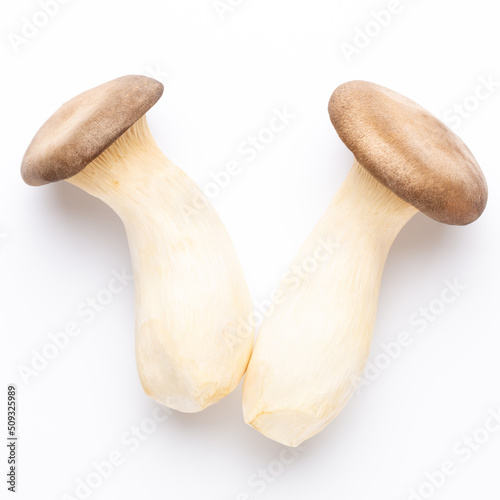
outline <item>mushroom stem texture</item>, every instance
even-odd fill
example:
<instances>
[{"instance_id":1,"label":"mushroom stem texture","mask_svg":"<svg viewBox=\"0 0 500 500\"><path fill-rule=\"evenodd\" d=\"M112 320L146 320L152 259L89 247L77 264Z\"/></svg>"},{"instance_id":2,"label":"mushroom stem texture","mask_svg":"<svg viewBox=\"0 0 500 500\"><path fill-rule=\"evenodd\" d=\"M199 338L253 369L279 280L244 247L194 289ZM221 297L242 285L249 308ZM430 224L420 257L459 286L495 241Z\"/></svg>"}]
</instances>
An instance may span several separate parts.
<instances>
[{"instance_id":1,"label":"mushroom stem texture","mask_svg":"<svg viewBox=\"0 0 500 500\"><path fill-rule=\"evenodd\" d=\"M295 447L321 430L339 414L353 393L367 361L375 320L382 273L389 250L396 236L405 224L418 210L400 198L380 183L355 160L353 167L322 218L301 248L292 266L298 266L303 269L318 247L318 242L327 239L335 241L336 245L332 255L318 264L313 271L303 273L300 284L288 282L281 285L284 301L265 322L258 337L243 385L243 408L245 421L266 436L285 445Z\"/></svg>"},{"instance_id":2,"label":"mushroom stem texture","mask_svg":"<svg viewBox=\"0 0 500 500\"><path fill-rule=\"evenodd\" d=\"M194 182L162 154L149 130L144 116L82 171L67 180L112 207L124 223L128 238L134 274L136 302L136 357L140 379L146 393L162 404L182 412L197 412L221 399L237 386L246 369L253 344L253 335L247 335L243 342L237 330L250 315L252 306L246 283L233 245L220 219Z\"/></svg>"}]
</instances>

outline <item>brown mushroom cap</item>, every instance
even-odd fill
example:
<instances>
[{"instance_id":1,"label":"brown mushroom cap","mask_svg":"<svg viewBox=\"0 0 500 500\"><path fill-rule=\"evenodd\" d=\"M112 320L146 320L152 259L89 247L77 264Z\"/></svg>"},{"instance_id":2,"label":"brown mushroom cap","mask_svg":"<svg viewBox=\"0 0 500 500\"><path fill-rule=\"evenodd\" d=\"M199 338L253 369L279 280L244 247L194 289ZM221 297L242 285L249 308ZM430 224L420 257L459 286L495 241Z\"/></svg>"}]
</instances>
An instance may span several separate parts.
<instances>
[{"instance_id":1,"label":"brown mushroom cap","mask_svg":"<svg viewBox=\"0 0 500 500\"><path fill-rule=\"evenodd\" d=\"M481 215L487 203L487 184L479 165L468 148L458 136L433 115L411 100L387 88L365 81L352 81L342 85L335 90L329 102L329 112L331 120L341 139L354 154L359 163L381 183L401 198L435 220L449 224L462 225L471 223Z\"/></svg>"},{"instance_id":2,"label":"brown mushroom cap","mask_svg":"<svg viewBox=\"0 0 500 500\"><path fill-rule=\"evenodd\" d=\"M37 186L66 179L77 174L114 142L155 104L163 93L163 85L154 79L143 76L130 75L119 78L82 93L64 104L42 125L29 146L22 161L21 172L24 181L28 184Z\"/></svg>"}]
</instances>

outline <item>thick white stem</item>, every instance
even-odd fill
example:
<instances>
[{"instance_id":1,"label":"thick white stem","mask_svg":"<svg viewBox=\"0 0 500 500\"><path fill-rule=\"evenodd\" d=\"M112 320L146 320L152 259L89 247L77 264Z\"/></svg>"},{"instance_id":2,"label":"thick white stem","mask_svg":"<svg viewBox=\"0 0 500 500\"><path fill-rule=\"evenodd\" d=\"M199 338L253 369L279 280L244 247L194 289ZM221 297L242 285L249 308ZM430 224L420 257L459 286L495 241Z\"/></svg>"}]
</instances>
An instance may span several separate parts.
<instances>
[{"instance_id":1,"label":"thick white stem","mask_svg":"<svg viewBox=\"0 0 500 500\"><path fill-rule=\"evenodd\" d=\"M164 156L156 145L143 118L81 172L68 181L104 201L118 213L126 228L134 273L136 304L136 355L139 374L145 392L164 405L185 412L196 412L217 401L235 388L246 370L253 343L253 334L248 332L247 320L252 310L251 300L238 258L222 222L194 182ZM244 336L240 331L243 324L246 328Z\"/></svg>"},{"instance_id":2,"label":"thick white stem","mask_svg":"<svg viewBox=\"0 0 500 500\"><path fill-rule=\"evenodd\" d=\"M243 406L245 421L265 435L286 445L295 446L317 433L341 411L354 391L356 381L362 373L368 356L375 319L382 273L388 252L398 232L417 210L384 187L356 162L324 215L302 247L280 287L282 302L265 322L258 337L243 385Z\"/></svg>"}]
</instances>

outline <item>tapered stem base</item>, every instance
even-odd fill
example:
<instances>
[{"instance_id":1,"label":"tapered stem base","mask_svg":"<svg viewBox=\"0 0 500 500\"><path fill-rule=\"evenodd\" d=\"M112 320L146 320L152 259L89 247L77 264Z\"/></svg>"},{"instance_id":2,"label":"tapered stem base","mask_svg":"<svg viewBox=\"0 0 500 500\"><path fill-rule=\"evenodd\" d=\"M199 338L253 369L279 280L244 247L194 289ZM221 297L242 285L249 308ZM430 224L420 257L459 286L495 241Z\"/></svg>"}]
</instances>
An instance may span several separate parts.
<instances>
[{"instance_id":1,"label":"tapered stem base","mask_svg":"<svg viewBox=\"0 0 500 500\"><path fill-rule=\"evenodd\" d=\"M283 302L265 322L258 337L243 386L243 406L245 421L268 437L289 446L296 446L318 432L340 412L354 391L355 382L361 374L368 356L375 319L382 272L388 252L398 232L417 210L383 186L356 162L323 217L301 248L288 274L280 286ZM318 252L320 247L330 249L326 252Z\"/></svg>"},{"instance_id":2,"label":"tapered stem base","mask_svg":"<svg viewBox=\"0 0 500 500\"><path fill-rule=\"evenodd\" d=\"M164 405L185 412L196 412L216 402L235 388L246 370L253 343L253 331L246 324L252 310L252 304L242 270L231 241L220 219L193 181L163 155L156 145L143 118L82 171L67 181L101 199L113 208L122 219L127 232L134 274L136 306L136 359L141 382L147 394ZM240 331L243 324L246 330L243 336Z\"/></svg>"}]
</instances>

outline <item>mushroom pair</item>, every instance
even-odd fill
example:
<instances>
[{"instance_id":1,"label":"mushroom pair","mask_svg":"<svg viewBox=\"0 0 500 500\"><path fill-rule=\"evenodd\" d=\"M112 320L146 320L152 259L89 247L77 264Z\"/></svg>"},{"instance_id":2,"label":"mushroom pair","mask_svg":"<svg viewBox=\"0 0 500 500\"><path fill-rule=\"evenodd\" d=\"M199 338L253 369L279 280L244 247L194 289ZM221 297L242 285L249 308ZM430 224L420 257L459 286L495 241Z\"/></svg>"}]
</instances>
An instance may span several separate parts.
<instances>
[{"instance_id":1,"label":"mushroom pair","mask_svg":"<svg viewBox=\"0 0 500 500\"><path fill-rule=\"evenodd\" d=\"M353 81L341 86L333 93L328 110L335 129L356 158L354 166L327 211L300 250L293 265L303 264L317 249L320 241L334 238L339 245L332 256L319 262L316 272L302 275L300 286L283 284L281 289L288 299L263 324L243 384L243 408L245 421L270 438L293 447L320 431L342 410L355 389L352 381L361 375L369 353L383 268L392 242L408 220L419 210L440 222L465 226L481 216L487 201L486 180L468 147L445 125L414 102L386 88L367 82ZM242 378L252 352L253 335L241 335L241 327L247 332L252 307L246 283L233 246L219 218L194 183L161 153L149 132L144 115L162 95L162 84L146 77L128 75L84 93L63 105L39 130L28 149L22 163L22 176L28 184L39 185L64 179L108 203L123 220L129 240L136 288L136 354L140 378L146 393L167 406L186 412L198 411L228 394Z\"/></svg>"}]
</instances>

